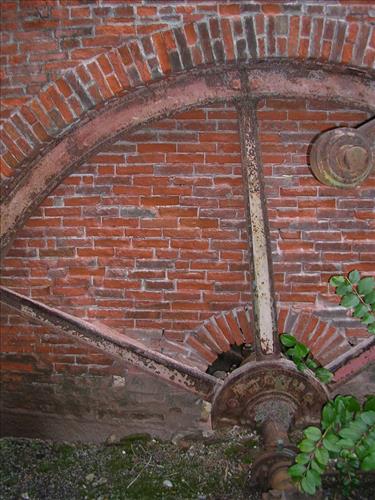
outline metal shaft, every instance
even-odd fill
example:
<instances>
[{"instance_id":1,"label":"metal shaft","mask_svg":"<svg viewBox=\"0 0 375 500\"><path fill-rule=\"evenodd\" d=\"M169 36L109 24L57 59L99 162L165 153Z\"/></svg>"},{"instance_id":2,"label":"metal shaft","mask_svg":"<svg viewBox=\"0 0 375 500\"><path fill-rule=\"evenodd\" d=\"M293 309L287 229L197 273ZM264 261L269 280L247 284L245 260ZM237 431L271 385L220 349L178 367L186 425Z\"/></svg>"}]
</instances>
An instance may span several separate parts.
<instances>
[{"instance_id":1,"label":"metal shaft","mask_svg":"<svg viewBox=\"0 0 375 500\"><path fill-rule=\"evenodd\" d=\"M249 100L243 100L238 107L241 143L241 151L247 210L247 218L249 227L250 265L251 278L253 285L253 312L255 336L255 346L258 359L268 356L278 356L280 351L277 331L275 302L273 289L272 266L266 206L263 185L262 164L259 146L257 117L256 112L256 103Z\"/></svg>"},{"instance_id":2,"label":"metal shaft","mask_svg":"<svg viewBox=\"0 0 375 500\"><path fill-rule=\"evenodd\" d=\"M368 121L362 125L356 128L362 135L364 135L370 139L372 144L372 147L375 147L375 118L372 118L372 119Z\"/></svg>"}]
</instances>

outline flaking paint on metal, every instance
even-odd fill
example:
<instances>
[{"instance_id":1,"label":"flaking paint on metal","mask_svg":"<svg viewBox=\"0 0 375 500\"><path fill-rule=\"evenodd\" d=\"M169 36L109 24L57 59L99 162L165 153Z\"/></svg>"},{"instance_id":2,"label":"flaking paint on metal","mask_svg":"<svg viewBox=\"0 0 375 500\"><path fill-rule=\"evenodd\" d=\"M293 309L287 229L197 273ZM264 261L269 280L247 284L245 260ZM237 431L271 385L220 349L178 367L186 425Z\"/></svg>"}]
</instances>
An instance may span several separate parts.
<instances>
[{"instance_id":1,"label":"flaking paint on metal","mask_svg":"<svg viewBox=\"0 0 375 500\"><path fill-rule=\"evenodd\" d=\"M252 247L251 257L252 261L251 269L255 287L253 296L254 308L256 344L258 349L258 341L262 355L271 355L279 351L275 341L275 336L274 300L272 294L272 274L268 252L269 245L267 241L268 235L266 228L266 218L265 201L262 188L261 173L261 163L257 133L256 104L250 101L250 97L246 96L245 100L238 105L240 128L242 156L247 204L249 227L249 235L251 239Z\"/></svg>"}]
</instances>

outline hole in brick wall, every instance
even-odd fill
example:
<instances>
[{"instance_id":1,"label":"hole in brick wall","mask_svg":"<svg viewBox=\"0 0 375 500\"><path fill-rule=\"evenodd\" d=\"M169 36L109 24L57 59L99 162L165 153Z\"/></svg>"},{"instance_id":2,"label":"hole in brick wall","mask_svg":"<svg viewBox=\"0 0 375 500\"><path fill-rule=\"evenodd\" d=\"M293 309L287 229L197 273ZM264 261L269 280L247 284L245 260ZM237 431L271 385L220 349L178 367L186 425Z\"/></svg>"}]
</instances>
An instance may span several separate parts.
<instances>
[{"instance_id":1,"label":"hole in brick wall","mask_svg":"<svg viewBox=\"0 0 375 500\"><path fill-rule=\"evenodd\" d=\"M216 360L210 365L206 371L209 374L221 379L225 379L227 375L239 367L245 362L255 360L255 356L252 344L243 344L239 346L237 345L231 345L230 350L219 354Z\"/></svg>"}]
</instances>

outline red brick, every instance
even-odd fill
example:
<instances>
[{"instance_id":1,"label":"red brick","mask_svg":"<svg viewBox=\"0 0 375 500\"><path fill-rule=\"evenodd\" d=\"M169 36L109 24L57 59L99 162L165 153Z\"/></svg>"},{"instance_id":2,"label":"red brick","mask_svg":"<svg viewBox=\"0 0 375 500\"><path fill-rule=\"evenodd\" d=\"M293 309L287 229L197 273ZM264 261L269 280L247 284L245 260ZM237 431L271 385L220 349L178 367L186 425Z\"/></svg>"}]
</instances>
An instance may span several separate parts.
<instances>
[{"instance_id":1,"label":"red brick","mask_svg":"<svg viewBox=\"0 0 375 500\"><path fill-rule=\"evenodd\" d=\"M142 54L139 48L138 43L134 42L130 44L130 51L132 52L133 58L134 60L143 82L147 82L151 79L151 75L145 62Z\"/></svg>"},{"instance_id":2,"label":"red brick","mask_svg":"<svg viewBox=\"0 0 375 500\"><path fill-rule=\"evenodd\" d=\"M189 24L184 27L184 28L188 45L195 45L195 44L197 40L197 35L195 29L194 24Z\"/></svg>"},{"instance_id":3,"label":"red brick","mask_svg":"<svg viewBox=\"0 0 375 500\"><path fill-rule=\"evenodd\" d=\"M240 5L236 4L227 4L223 5L219 5L219 14L223 16L239 15L240 13Z\"/></svg>"},{"instance_id":4,"label":"red brick","mask_svg":"<svg viewBox=\"0 0 375 500\"><path fill-rule=\"evenodd\" d=\"M154 16L157 12L157 11L156 7L148 6L139 6L141 7L137 7L137 15L145 17Z\"/></svg>"},{"instance_id":5,"label":"red brick","mask_svg":"<svg viewBox=\"0 0 375 500\"><path fill-rule=\"evenodd\" d=\"M262 8L263 13L267 15L273 14L273 15L282 13L281 12L281 5L274 3L265 3L267 4L262 4L261 8Z\"/></svg>"},{"instance_id":6,"label":"red brick","mask_svg":"<svg viewBox=\"0 0 375 500\"><path fill-rule=\"evenodd\" d=\"M171 68L168 56L167 47L166 41L162 33L157 33L151 36L158 56L162 71L166 74L170 73Z\"/></svg>"},{"instance_id":7,"label":"red brick","mask_svg":"<svg viewBox=\"0 0 375 500\"><path fill-rule=\"evenodd\" d=\"M97 86L98 87L103 98L108 98L112 96L113 95L106 82L99 68L98 64L95 61L90 63L87 66L88 71L90 72Z\"/></svg>"}]
</instances>

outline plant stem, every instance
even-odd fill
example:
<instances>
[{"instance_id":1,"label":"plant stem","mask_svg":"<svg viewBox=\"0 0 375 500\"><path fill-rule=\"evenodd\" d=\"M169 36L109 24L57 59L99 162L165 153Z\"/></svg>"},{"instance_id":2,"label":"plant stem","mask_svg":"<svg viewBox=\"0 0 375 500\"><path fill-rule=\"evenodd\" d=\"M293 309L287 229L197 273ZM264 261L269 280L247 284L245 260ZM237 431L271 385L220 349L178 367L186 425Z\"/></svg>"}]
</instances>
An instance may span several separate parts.
<instances>
[{"instance_id":1,"label":"plant stem","mask_svg":"<svg viewBox=\"0 0 375 500\"><path fill-rule=\"evenodd\" d=\"M372 312L371 311L370 305L365 302L362 298L362 297L358 292L356 286L348 279L350 278L345 277L345 279L352 288L352 290L358 298L363 305L367 307L368 312Z\"/></svg>"}]
</instances>

